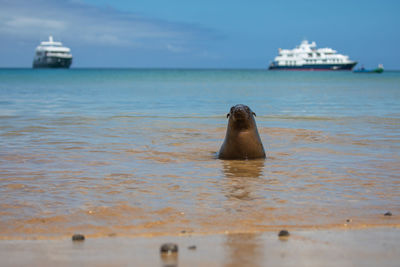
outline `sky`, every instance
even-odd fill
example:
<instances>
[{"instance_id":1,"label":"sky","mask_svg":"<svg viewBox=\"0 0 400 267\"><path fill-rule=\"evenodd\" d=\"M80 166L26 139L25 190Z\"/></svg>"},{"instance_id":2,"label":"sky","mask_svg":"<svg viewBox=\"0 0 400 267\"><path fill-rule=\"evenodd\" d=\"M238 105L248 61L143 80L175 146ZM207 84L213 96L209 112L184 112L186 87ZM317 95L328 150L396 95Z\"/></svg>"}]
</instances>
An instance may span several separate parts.
<instances>
[{"instance_id":1,"label":"sky","mask_svg":"<svg viewBox=\"0 0 400 267\"><path fill-rule=\"evenodd\" d=\"M280 1L258 0L205 0L199 1L179 0L0 0L0 67L31 67L35 48L42 41L47 40L50 35L70 48L74 58L72 67L155 68L252 68L265 69L277 54L279 48L292 49L305 39L316 42L318 47L330 47L358 62L366 67L375 67L382 62L386 69L400 70L400 1L376 0L355 1L357 0L314 1L284 0Z\"/></svg>"}]
</instances>

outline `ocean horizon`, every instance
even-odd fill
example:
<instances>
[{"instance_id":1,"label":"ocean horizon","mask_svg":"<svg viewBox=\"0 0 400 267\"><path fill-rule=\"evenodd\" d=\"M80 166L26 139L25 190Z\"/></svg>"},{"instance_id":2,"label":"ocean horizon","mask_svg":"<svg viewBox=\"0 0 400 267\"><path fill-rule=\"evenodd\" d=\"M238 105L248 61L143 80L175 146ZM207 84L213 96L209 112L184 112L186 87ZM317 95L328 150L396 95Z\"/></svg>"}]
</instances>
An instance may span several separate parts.
<instances>
[{"instance_id":1,"label":"ocean horizon","mask_svg":"<svg viewBox=\"0 0 400 267\"><path fill-rule=\"evenodd\" d=\"M247 70L275 72L335 72L346 72L351 73L360 67L359 64L355 66L352 71L346 70L335 70L337 71L329 70L268 70L268 65L264 67L222 67L224 68L218 67L106 67L108 66L100 67L94 67L88 66L76 67L72 65L69 69L59 68L39 68L35 69L41 71L52 70L56 71L69 70L89 70L87 69L96 70L98 69L103 70L107 69L110 70L217 70L215 71L222 70L242 70L246 71ZM24 70L33 69L32 67L0 67L0 69L5 70ZM398 69L387 69L385 68L384 72L400 72L400 68ZM369 73L370 76L373 73Z\"/></svg>"}]
</instances>

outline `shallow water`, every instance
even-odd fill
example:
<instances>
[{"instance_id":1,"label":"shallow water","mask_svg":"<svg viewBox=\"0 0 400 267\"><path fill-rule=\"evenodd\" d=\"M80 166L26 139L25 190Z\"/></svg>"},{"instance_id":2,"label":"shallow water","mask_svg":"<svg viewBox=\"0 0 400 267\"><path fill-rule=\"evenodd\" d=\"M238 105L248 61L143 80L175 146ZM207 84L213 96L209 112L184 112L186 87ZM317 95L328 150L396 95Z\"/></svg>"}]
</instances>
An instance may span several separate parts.
<instances>
[{"instance_id":1,"label":"shallow water","mask_svg":"<svg viewBox=\"0 0 400 267\"><path fill-rule=\"evenodd\" d=\"M381 74L355 74L348 72L271 72L260 70L133 70L126 69L16 70L2 69L0 77L0 238L58 238L79 231L93 236L122 235L153 235L176 234L182 231L204 233L266 231L284 226L329 228L341 226L399 225L398 216L384 217L385 211L400 214L400 72L388 72ZM248 104L257 115L256 120L267 155L267 160L225 161L216 159L216 154L224 138L227 121L225 116L231 106L238 103Z\"/></svg>"}]
</instances>

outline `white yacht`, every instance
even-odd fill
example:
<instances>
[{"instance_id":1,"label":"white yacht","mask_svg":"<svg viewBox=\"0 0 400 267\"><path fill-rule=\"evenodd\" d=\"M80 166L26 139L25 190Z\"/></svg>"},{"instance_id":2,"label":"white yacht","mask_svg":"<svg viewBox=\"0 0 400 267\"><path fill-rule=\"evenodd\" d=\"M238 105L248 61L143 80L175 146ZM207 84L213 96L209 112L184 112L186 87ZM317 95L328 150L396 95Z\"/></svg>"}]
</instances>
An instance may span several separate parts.
<instances>
[{"instance_id":1,"label":"white yacht","mask_svg":"<svg viewBox=\"0 0 400 267\"><path fill-rule=\"evenodd\" d=\"M64 47L61 42L55 42L52 36L49 36L49 40L40 43L36 50L33 62L33 68L69 68L72 62L72 55L70 50L68 47Z\"/></svg>"},{"instance_id":2,"label":"white yacht","mask_svg":"<svg viewBox=\"0 0 400 267\"><path fill-rule=\"evenodd\" d=\"M314 70L351 70L358 63L350 60L348 56L339 54L334 50L330 48L317 48L315 41L310 43L305 39L300 45L293 49L279 49L279 54L269 66L269 70Z\"/></svg>"}]
</instances>

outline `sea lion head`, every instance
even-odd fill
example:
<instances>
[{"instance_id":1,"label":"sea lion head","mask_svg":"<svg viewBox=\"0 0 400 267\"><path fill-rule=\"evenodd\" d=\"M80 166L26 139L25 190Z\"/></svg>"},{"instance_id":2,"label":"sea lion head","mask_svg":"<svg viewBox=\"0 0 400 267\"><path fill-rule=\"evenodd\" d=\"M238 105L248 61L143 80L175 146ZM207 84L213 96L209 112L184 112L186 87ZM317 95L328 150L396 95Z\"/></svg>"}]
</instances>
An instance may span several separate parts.
<instances>
[{"instance_id":1,"label":"sea lion head","mask_svg":"<svg viewBox=\"0 0 400 267\"><path fill-rule=\"evenodd\" d=\"M230 111L227 115L227 118L229 118L229 127L232 127L236 129L248 129L254 127L255 123L254 116L256 116L256 114L247 106L242 104L238 104L236 105L231 107Z\"/></svg>"},{"instance_id":2,"label":"sea lion head","mask_svg":"<svg viewBox=\"0 0 400 267\"><path fill-rule=\"evenodd\" d=\"M219 151L218 156L219 159L241 159L245 160L250 159L265 158L265 152L257 128L255 118L256 114L246 105L239 104L232 107L227 115L228 119L229 117L228 125L224 141Z\"/></svg>"}]
</instances>

